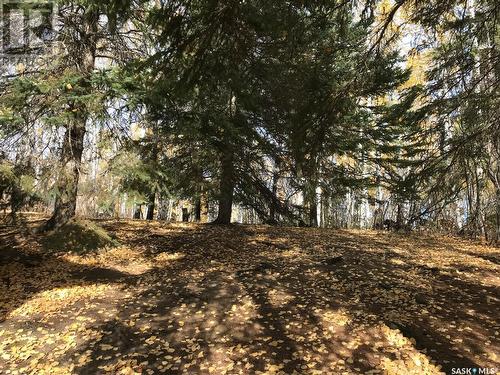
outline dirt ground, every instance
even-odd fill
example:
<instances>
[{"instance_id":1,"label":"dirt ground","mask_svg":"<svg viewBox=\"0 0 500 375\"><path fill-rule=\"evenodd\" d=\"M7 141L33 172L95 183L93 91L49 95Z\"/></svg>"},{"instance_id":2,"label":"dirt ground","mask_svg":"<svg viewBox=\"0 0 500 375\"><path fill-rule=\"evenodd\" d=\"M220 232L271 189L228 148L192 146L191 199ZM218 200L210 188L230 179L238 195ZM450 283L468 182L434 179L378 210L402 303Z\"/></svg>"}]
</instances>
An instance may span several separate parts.
<instances>
[{"instance_id":1,"label":"dirt ground","mask_svg":"<svg viewBox=\"0 0 500 375\"><path fill-rule=\"evenodd\" d=\"M463 240L419 234L403 235L385 232L248 226L172 225L134 221L98 222L122 244L93 253L51 252L43 251L41 235L10 227L0 227L0 374L325 374L425 374L452 373L453 368L500 368L500 276L499 271L500 251Z\"/></svg>"}]
</instances>

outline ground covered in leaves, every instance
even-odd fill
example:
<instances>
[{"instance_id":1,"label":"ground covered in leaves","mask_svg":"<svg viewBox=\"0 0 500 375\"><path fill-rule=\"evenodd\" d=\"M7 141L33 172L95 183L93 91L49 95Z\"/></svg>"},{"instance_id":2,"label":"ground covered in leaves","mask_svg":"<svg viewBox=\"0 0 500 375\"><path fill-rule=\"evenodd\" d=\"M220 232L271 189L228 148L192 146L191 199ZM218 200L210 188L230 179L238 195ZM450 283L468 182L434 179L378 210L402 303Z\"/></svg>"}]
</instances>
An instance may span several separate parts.
<instances>
[{"instance_id":1,"label":"ground covered in leaves","mask_svg":"<svg viewBox=\"0 0 500 375\"><path fill-rule=\"evenodd\" d=\"M111 235L113 244L94 252L47 248L47 237L11 227L0 227L0 373L5 374L308 374L431 374L446 373L457 367L477 367L500 368L499 250L464 241L421 234L401 235L385 232L279 228L263 226L235 226L227 227L119 221L98 223Z\"/></svg>"}]
</instances>

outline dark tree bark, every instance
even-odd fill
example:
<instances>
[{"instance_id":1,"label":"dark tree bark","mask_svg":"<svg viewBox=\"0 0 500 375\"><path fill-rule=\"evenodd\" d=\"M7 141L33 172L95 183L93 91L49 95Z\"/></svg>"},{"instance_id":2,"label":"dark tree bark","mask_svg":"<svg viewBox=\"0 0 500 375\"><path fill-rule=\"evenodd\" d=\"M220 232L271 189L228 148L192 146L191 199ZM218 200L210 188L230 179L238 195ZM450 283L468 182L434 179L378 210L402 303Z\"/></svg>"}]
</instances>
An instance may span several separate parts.
<instances>
[{"instance_id":1,"label":"dark tree bark","mask_svg":"<svg viewBox=\"0 0 500 375\"><path fill-rule=\"evenodd\" d=\"M201 198L199 197L195 199L194 211L195 221L198 222L202 221L201 220L201 208L202 210Z\"/></svg>"},{"instance_id":2,"label":"dark tree bark","mask_svg":"<svg viewBox=\"0 0 500 375\"><path fill-rule=\"evenodd\" d=\"M492 233L491 239L491 243L496 245L500 244L500 189L496 187L495 196L495 212L494 233Z\"/></svg>"},{"instance_id":3,"label":"dark tree bark","mask_svg":"<svg viewBox=\"0 0 500 375\"><path fill-rule=\"evenodd\" d=\"M221 158L221 172L220 187L218 207L219 207L217 219L214 222L214 224L230 224L231 218L233 199L235 183L234 178L234 156L232 150L228 149L223 154Z\"/></svg>"},{"instance_id":4,"label":"dark tree bark","mask_svg":"<svg viewBox=\"0 0 500 375\"><path fill-rule=\"evenodd\" d=\"M317 202L315 198L314 201L310 202L309 209L309 225L312 227L318 227L318 223L317 216L318 212L317 207Z\"/></svg>"},{"instance_id":5,"label":"dark tree bark","mask_svg":"<svg viewBox=\"0 0 500 375\"><path fill-rule=\"evenodd\" d=\"M197 181L197 193L194 198L194 221L197 222L201 222L202 220L202 198L204 197L203 184L203 179L204 181L203 174L201 168L195 172L198 177L200 181Z\"/></svg>"},{"instance_id":6,"label":"dark tree bark","mask_svg":"<svg viewBox=\"0 0 500 375\"><path fill-rule=\"evenodd\" d=\"M151 191L148 195L148 203L146 216L146 220L150 221L154 220L154 213L156 201L156 192L154 186ZM158 163L159 145L160 140L156 137L156 133L152 138L153 143L150 149L151 153L145 157L147 160L155 165Z\"/></svg>"},{"instance_id":7,"label":"dark tree bark","mask_svg":"<svg viewBox=\"0 0 500 375\"><path fill-rule=\"evenodd\" d=\"M156 195L155 193L151 193L153 194L149 197L149 201L147 209L146 220L152 221L153 219L154 221L154 215L155 205Z\"/></svg>"},{"instance_id":8,"label":"dark tree bark","mask_svg":"<svg viewBox=\"0 0 500 375\"><path fill-rule=\"evenodd\" d=\"M185 222L189 222L190 215L188 210L187 208L183 208L182 211L182 221Z\"/></svg>"},{"instance_id":9,"label":"dark tree bark","mask_svg":"<svg viewBox=\"0 0 500 375\"><path fill-rule=\"evenodd\" d=\"M403 219L404 221L403 212L403 208L401 203L398 203L397 208L397 217L396 221L397 229L399 229L403 227Z\"/></svg>"},{"instance_id":10,"label":"dark tree bark","mask_svg":"<svg viewBox=\"0 0 500 375\"><path fill-rule=\"evenodd\" d=\"M319 162L317 157L312 157L302 166L302 173L305 180L305 183L303 187L303 195L304 199L303 204L303 210L305 217L306 224L310 227L318 227L318 220L317 216L318 210L318 202L316 190L317 190L318 184Z\"/></svg>"},{"instance_id":11,"label":"dark tree bark","mask_svg":"<svg viewBox=\"0 0 500 375\"><path fill-rule=\"evenodd\" d=\"M495 190L495 225L494 229L495 231L491 239L493 244L500 244L500 164L496 168L490 167L488 171L489 178L493 185Z\"/></svg>"},{"instance_id":12,"label":"dark tree bark","mask_svg":"<svg viewBox=\"0 0 500 375\"><path fill-rule=\"evenodd\" d=\"M135 206L134 215L134 219L139 220L141 220L143 216L142 211L142 204L136 204Z\"/></svg>"},{"instance_id":13,"label":"dark tree bark","mask_svg":"<svg viewBox=\"0 0 500 375\"><path fill-rule=\"evenodd\" d=\"M268 222L271 224L277 224L276 215L276 204L278 187L279 175L279 162L276 162L276 164L274 168L272 186L272 192L273 198L270 203L269 218Z\"/></svg>"},{"instance_id":14,"label":"dark tree bark","mask_svg":"<svg viewBox=\"0 0 500 375\"><path fill-rule=\"evenodd\" d=\"M307 213L308 226L313 227L318 227L317 213L318 213L317 209L317 205L318 205L316 192L317 182L315 179L308 179L308 180L304 189L304 203L305 207L304 208Z\"/></svg>"}]
</instances>

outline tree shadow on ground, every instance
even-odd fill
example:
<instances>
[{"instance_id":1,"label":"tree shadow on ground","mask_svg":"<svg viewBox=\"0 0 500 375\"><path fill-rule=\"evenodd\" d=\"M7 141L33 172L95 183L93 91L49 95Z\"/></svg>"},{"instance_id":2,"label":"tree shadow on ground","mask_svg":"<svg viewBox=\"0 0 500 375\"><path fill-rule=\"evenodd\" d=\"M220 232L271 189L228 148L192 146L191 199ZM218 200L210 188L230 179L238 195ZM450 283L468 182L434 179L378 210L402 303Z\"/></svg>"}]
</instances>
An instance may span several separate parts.
<instances>
[{"instance_id":1,"label":"tree shadow on ground","mask_svg":"<svg viewBox=\"0 0 500 375\"><path fill-rule=\"evenodd\" d=\"M484 285L481 280L487 272L491 272L491 266L470 266L459 264L444 267L438 264L432 267L422 266L420 260L398 252L389 252L384 255L378 256L367 250L374 246L374 241L364 241L361 237L356 250L347 250L344 254L348 258L350 252L355 251L361 262L354 266L348 262L337 270L334 275L347 281L351 285L363 285L357 291L360 300L365 302L363 308L368 313L375 314L388 326L399 330L406 337L415 340L415 347L423 351L447 372L456 367L481 367L485 364L478 361L478 356L484 356L486 348L493 354L499 342L494 333L500 324L496 312L500 309L498 287ZM444 248L442 243L430 243L429 247ZM475 273L475 277L465 278L462 274L466 272ZM396 298L380 299L380 294L385 294ZM472 257L484 259L480 254L468 253ZM447 245L448 250L462 252L452 246ZM387 266L387 260L399 260ZM491 343L488 349L484 346L487 342ZM397 301L394 306L387 301ZM486 296L493 296L489 303ZM421 287L426 284L429 288Z\"/></svg>"},{"instance_id":2,"label":"tree shadow on ground","mask_svg":"<svg viewBox=\"0 0 500 375\"><path fill-rule=\"evenodd\" d=\"M74 372L81 374L120 371L127 368L153 373L207 373L273 371L288 373L336 373L352 367L361 373L390 364L396 364L419 351L448 372L452 367L482 367L485 351L499 343L492 333L498 328L497 304L485 301L484 295L498 295L494 287L481 284L479 279L457 277L442 265L424 266L421 259L412 256L402 243L395 246L381 234L365 235L343 231L327 231L320 237L315 230L237 226L225 228L210 226L149 226L141 229L140 236L126 236L138 230L135 223L114 229L111 223L109 229L122 231L121 240L134 247L144 247L146 256L154 257L160 253L174 254L182 252L185 256L165 266L158 265L141 275L130 277L130 282L122 287L127 296L116 303L117 312L110 317L94 317L91 329L102 334L98 340L81 341L75 349L67 352L65 360L76 364ZM398 349L383 332L401 335L414 342ZM79 313L93 316L93 310L87 309ZM340 255L341 259L334 262L327 261ZM378 349L373 345L383 343Z\"/></svg>"},{"instance_id":3,"label":"tree shadow on ground","mask_svg":"<svg viewBox=\"0 0 500 375\"><path fill-rule=\"evenodd\" d=\"M57 256L36 250L24 251L26 242L36 241L26 233L14 232L2 238L3 242L0 248L0 322L4 322L8 315L34 296L47 290L77 286L82 286L95 283L107 283L127 280L129 275L116 270L100 267L94 267L84 266L67 261Z\"/></svg>"},{"instance_id":4,"label":"tree shadow on ground","mask_svg":"<svg viewBox=\"0 0 500 375\"><path fill-rule=\"evenodd\" d=\"M254 231L244 227L231 228L231 237L221 241L226 233L212 227L202 228L196 232L196 240L189 241L190 247L195 248L196 244L203 243L205 247L192 256L223 263L235 253L241 250L237 265L246 267L235 272L233 283L237 288L233 292L235 296L242 296L250 298L254 307L254 318L245 321L245 326L260 328L252 333L255 344L247 345L243 356L248 362L252 352L261 348L266 354L249 361L253 369L265 370L265 365L277 365L287 373L299 371L311 361L306 349L299 349L301 337L306 339L320 324L314 310L334 298L345 299L341 292L355 298L343 304L349 314L370 315L415 342L415 347L426 352L427 356L446 370L456 367L476 367L480 365L474 357L483 351L482 344L488 335L485 331L494 327L474 326L478 331L461 333L449 332L449 323L475 325L477 318L467 314L468 308L489 317L492 324L496 321L492 314L494 307L481 304L480 296L484 293L497 293L494 288L446 276L432 268L424 268L418 263L409 261L397 251L393 253L388 242L364 238L341 232L336 234L333 245L319 244L327 250L321 254L311 254L305 261L281 262L280 255L286 253L295 245L302 249L315 244L308 243L300 233L290 236L284 241L278 236L271 236L269 241L257 239ZM213 310L218 317L216 325L221 331L208 330L212 334L202 338L203 348L209 352L203 356L209 358L215 356L209 344L219 336L224 337L224 332L231 332L226 348L243 344L237 340L238 327L228 323L226 313L237 304L237 300L221 300L217 295L223 291L196 285L206 302L211 301ZM343 352L356 358L362 370L373 368L372 347L361 346L350 352L340 342L319 337L314 343L328 348L326 356L331 358L332 353ZM192 300L176 300L170 297L167 308L161 313L166 317L181 304L194 303L193 309L201 308L197 296ZM275 307L270 301L269 292L277 288L294 299L290 302ZM343 265L335 266L314 263L332 252L343 254ZM308 327L297 335L291 335L284 326L299 319ZM414 277L426 278L434 287L426 292L413 277L401 277L414 270ZM388 298L378 301L380 291L388 292L402 291L403 297L395 300ZM210 249L210 241L223 242L224 249L214 254ZM455 348L457 338L465 341L470 353L461 352ZM277 270L296 267L282 279L273 277ZM221 280L206 275L202 281L221 286ZM363 250L374 246L384 249L382 255ZM380 289L380 281L373 280L372 275L376 272L380 273L383 284ZM415 303L416 293L424 294L424 302ZM192 323L192 332L203 323L203 319ZM387 263L391 258L403 260L402 264ZM333 310L340 308L342 304L330 303L329 308ZM184 339L171 336L172 342L179 344ZM421 316L418 310L428 309L428 316ZM180 364L185 364L191 358L181 356ZM173 250L184 244L172 242ZM189 319L189 314L179 319ZM250 331L243 330L245 337ZM340 280L341 289L336 284Z\"/></svg>"}]
</instances>

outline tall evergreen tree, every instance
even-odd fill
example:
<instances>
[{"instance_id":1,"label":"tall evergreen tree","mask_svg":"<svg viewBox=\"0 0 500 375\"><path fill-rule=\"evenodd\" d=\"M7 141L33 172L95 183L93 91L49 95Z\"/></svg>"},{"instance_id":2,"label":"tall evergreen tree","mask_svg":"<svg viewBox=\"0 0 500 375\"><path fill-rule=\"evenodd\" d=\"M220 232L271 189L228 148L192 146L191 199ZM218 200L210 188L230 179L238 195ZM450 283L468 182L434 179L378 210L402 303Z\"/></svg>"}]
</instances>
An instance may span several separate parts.
<instances>
[{"instance_id":1,"label":"tall evergreen tree","mask_svg":"<svg viewBox=\"0 0 500 375\"><path fill-rule=\"evenodd\" d=\"M62 226L75 216L77 198L85 136L88 122L107 111L107 94L102 84L108 80L103 79L105 69L110 67L109 59L123 59L122 51L117 53L118 49L128 48L123 39L113 37L116 33L117 18L110 17L106 22L102 17L116 7L112 5L88 1L77 1L62 0L56 2L56 20L50 46L44 55L32 60L29 69L23 68L18 75L4 82L1 104L3 109L1 118L3 125L9 129L8 133L9 137L22 133L35 124L45 127L45 131L63 132L59 153L59 164L54 173L55 182L52 189L55 200L53 214L44 227L48 230ZM25 113L26 102L30 104L29 122ZM102 59L99 66L97 62L98 57Z\"/></svg>"}]
</instances>

